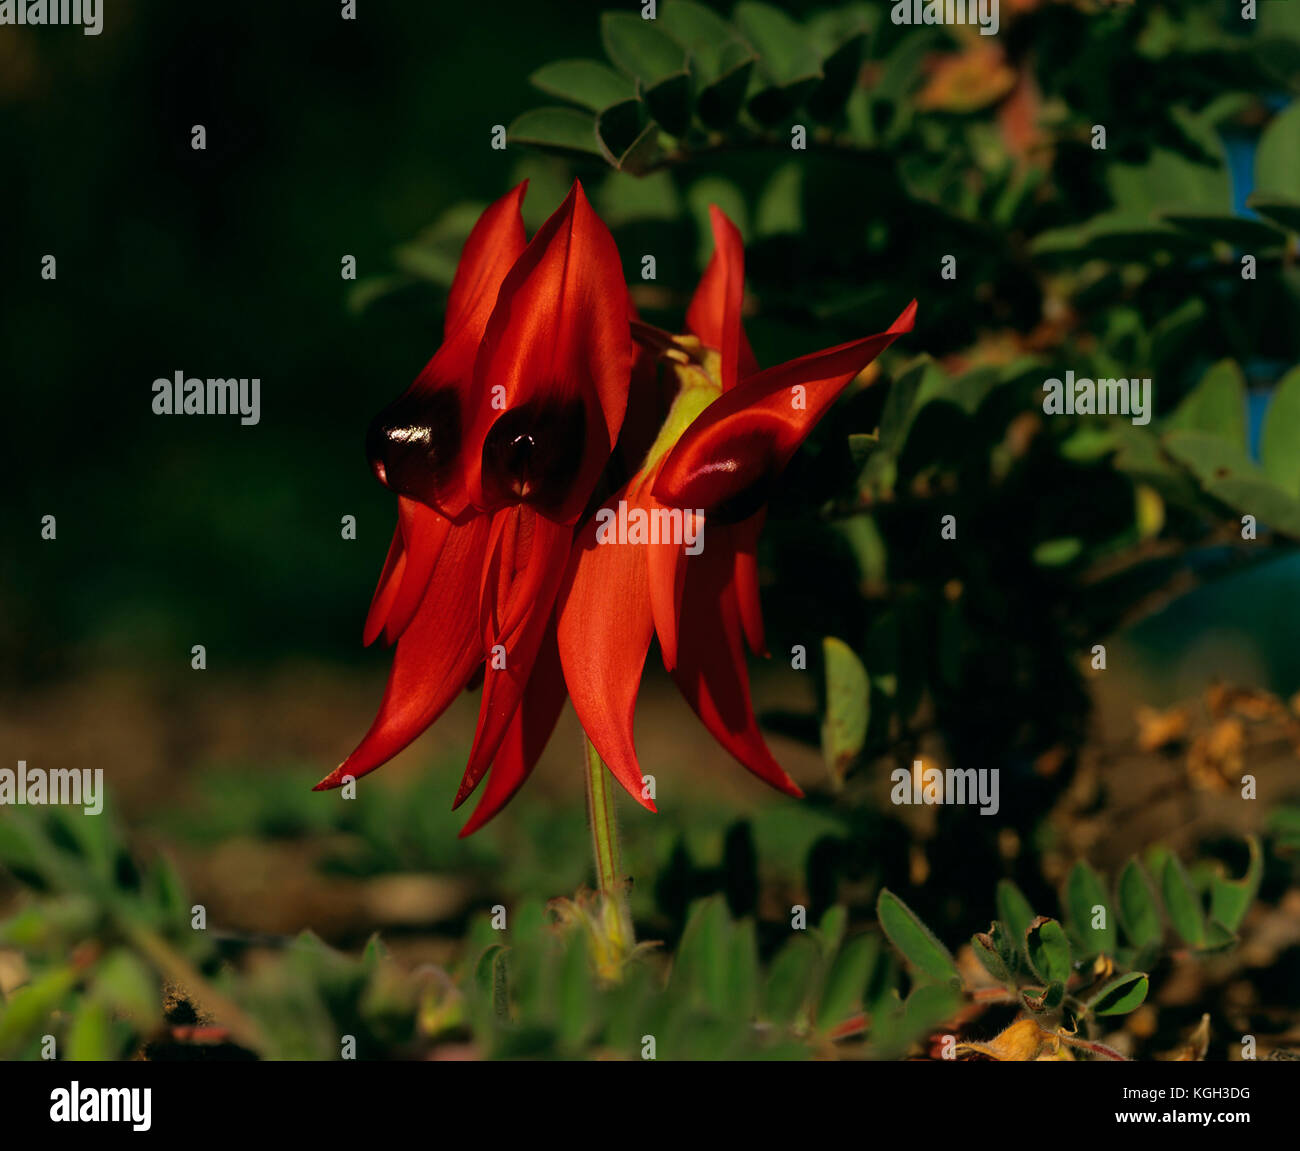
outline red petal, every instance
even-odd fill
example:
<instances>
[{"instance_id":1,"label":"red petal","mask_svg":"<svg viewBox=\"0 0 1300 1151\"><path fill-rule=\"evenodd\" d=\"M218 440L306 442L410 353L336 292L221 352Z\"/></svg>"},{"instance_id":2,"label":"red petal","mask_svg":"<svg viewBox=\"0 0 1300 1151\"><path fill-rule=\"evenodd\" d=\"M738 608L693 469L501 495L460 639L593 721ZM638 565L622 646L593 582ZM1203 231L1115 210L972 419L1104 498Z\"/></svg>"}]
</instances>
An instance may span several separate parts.
<instances>
[{"instance_id":1,"label":"red petal","mask_svg":"<svg viewBox=\"0 0 1300 1151\"><path fill-rule=\"evenodd\" d=\"M495 816L515 794L531 773L550 738L562 710L566 694L557 646L555 622L553 616L545 633L519 707L511 721L492 764L483 793L470 819L460 832L461 839L472 834Z\"/></svg>"},{"instance_id":2,"label":"red petal","mask_svg":"<svg viewBox=\"0 0 1300 1151\"><path fill-rule=\"evenodd\" d=\"M405 555L400 521L395 530L380 577L369 608L363 630L363 644L369 647L384 628L394 601L400 588L405 565Z\"/></svg>"},{"instance_id":3,"label":"red petal","mask_svg":"<svg viewBox=\"0 0 1300 1151\"><path fill-rule=\"evenodd\" d=\"M886 332L803 357L756 374L716 400L693 422L665 459L655 489L656 497L671 505L723 512L728 519L746 518L762 504L766 485L779 474L797 448L848 383L899 336L912 329L916 308L914 300ZM795 408L793 387L803 386L803 407Z\"/></svg>"},{"instance_id":4,"label":"red petal","mask_svg":"<svg viewBox=\"0 0 1300 1151\"><path fill-rule=\"evenodd\" d=\"M485 652L498 643L507 643L526 619L550 607L567 563L574 529L548 519L526 505L517 505L495 515L483 571L480 622ZM549 595L544 604L541 597Z\"/></svg>"},{"instance_id":5,"label":"red petal","mask_svg":"<svg viewBox=\"0 0 1300 1151\"><path fill-rule=\"evenodd\" d=\"M744 263L743 240L738 229L715 204L709 208L715 250L693 297L686 316L688 330L699 338L705 346L720 351L723 391L731 389L737 381L757 372L758 366L742 327L741 318L744 284Z\"/></svg>"},{"instance_id":6,"label":"red petal","mask_svg":"<svg viewBox=\"0 0 1300 1151\"><path fill-rule=\"evenodd\" d=\"M768 657L760 601L757 558L757 543L762 530L766 513L764 509L731 527L732 538L735 545L735 559L734 580L741 623L749 648L755 655Z\"/></svg>"},{"instance_id":7,"label":"red petal","mask_svg":"<svg viewBox=\"0 0 1300 1151\"><path fill-rule=\"evenodd\" d=\"M525 180L486 209L475 225L465 243L449 293L444 328L444 341L451 341L459 336L477 347L487 326L500 287L510 269L526 248L526 235L520 207L529 182Z\"/></svg>"},{"instance_id":8,"label":"red petal","mask_svg":"<svg viewBox=\"0 0 1300 1151\"><path fill-rule=\"evenodd\" d=\"M576 182L567 200L541 228L503 282L475 364L475 408L467 422L461 464L467 499L479 508L495 509L523 497L553 519L571 523L581 514L617 440L625 411L633 355L628 316L628 295L615 242Z\"/></svg>"},{"instance_id":9,"label":"red petal","mask_svg":"<svg viewBox=\"0 0 1300 1151\"><path fill-rule=\"evenodd\" d=\"M464 686L483 658L477 625L480 572L488 534L488 521L480 517L450 531L418 610L396 646L393 663L378 715L362 742L344 762L316 786L316 791L340 785L345 776L361 777L386 762L422 733L445 709Z\"/></svg>"},{"instance_id":10,"label":"red petal","mask_svg":"<svg viewBox=\"0 0 1300 1151\"><path fill-rule=\"evenodd\" d=\"M404 538L404 568L399 589L392 602L385 627L385 638L388 643L394 643L408 626L422 600L438 558L452 527L451 522L432 509L417 501L399 496L399 526Z\"/></svg>"},{"instance_id":11,"label":"red petal","mask_svg":"<svg viewBox=\"0 0 1300 1151\"><path fill-rule=\"evenodd\" d=\"M493 760L524 695L566 569L573 529L555 524L526 507L515 506L494 516L493 543L483 572L484 597L488 597L490 589L507 589L486 600L486 618L474 617L487 635L480 635L480 647L486 658L483 692L473 749L453 807L458 806L473 791ZM513 582L502 574L514 567Z\"/></svg>"},{"instance_id":12,"label":"red petal","mask_svg":"<svg viewBox=\"0 0 1300 1151\"><path fill-rule=\"evenodd\" d=\"M559 601L559 649L565 680L581 725L608 768L633 798L653 812L654 802L643 795L644 782L634 748L633 723L637 695L653 629L649 594L646 546L621 542L600 532L602 522L594 517L582 530L570 561L570 567ZM636 493L643 485L639 475L601 509L616 514L619 501L638 502Z\"/></svg>"},{"instance_id":13,"label":"red petal","mask_svg":"<svg viewBox=\"0 0 1300 1151\"><path fill-rule=\"evenodd\" d=\"M683 544L661 543L647 546L650 597L655 630L660 642L661 652L665 668L670 671L676 666L682 599L689 558ZM646 486L642 499L643 505L652 510L657 509L674 510L654 499L650 492L653 482L653 476ZM683 510L683 516L689 516L697 531L703 531L703 519L690 510Z\"/></svg>"},{"instance_id":14,"label":"red petal","mask_svg":"<svg viewBox=\"0 0 1300 1151\"><path fill-rule=\"evenodd\" d=\"M775 761L763 740L753 713L736 592L732 580L736 553L729 526L710 526L704 552L689 561L683 601L679 661L671 675L697 715L719 742L752 773L782 791L797 797L803 794L797 785Z\"/></svg>"},{"instance_id":15,"label":"red petal","mask_svg":"<svg viewBox=\"0 0 1300 1151\"><path fill-rule=\"evenodd\" d=\"M373 421L367 436L367 453L378 478L391 489L432 505L443 506L444 494L456 492L455 468L471 404L473 365L501 284L526 245L520 207L526 181L486 209L466 240L449 295L444 340L410 388ZM464 508L460 505L443 509L458 519Z\"/></svg>"}]
</instances>

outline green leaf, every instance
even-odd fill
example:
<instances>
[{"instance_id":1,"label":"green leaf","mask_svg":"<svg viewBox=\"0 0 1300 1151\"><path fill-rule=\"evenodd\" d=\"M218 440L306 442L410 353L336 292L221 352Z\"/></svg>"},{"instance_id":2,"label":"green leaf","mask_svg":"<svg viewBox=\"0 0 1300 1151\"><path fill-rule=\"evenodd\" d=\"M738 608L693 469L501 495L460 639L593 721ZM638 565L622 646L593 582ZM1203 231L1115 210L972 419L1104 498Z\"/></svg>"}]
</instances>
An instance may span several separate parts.
<instances>
[{"instance_id":1,"label":"green leaf","mask_svg":"<svg viewBox=\"0 0 1300 1151\"><path fill-rule=\"evenodd\" d=\"M596 990L593 984L586 940L583 932L573 931L567 937L558 975L557 1017L559 1026L558 1040L566 1050L577 1053L582 1051L595 1021L596 1005Z\"/></svg>"},{"instance_id":2,"label":"green leaf","mask_svg":"<svg viewBox=\"0 0 1300 1151\"><path fill-rule=\"evenodd\" d=\"M514 120L507 132L509 142L528 145L566 154L582 154L601 155L601 150L596 134L594 117L589 113L570 108L544 107L527 111Z\"/></svg>"},{"instance_id":3,"label":"green leaf","mask_svg":"<svg viewBox=\"0 0 1300 1151\"><path fill-rule=\"evenodd\" d=\"M1212 917L1207 920L1206 929L1206 940L1201 950L1206 952L1225 951L1236 945L1239 941L1236 933Z\"/></svg>"},{"instance_id":4,"label":"green leaf","mask_svg":"<svg viewBox=\"0 0 1300 1151\"><path fill-rule=\"evenodd\" d=\"M1112 910L1100 877L1086 862L1078 861L1067 878L1065 902L1076 937L1083 947L1083 958L1099 954L1115 955L1118 943L1116 927ZM1104 918L1104 927L1098 928L1092 926L1099 907Z\"/></svg>"},{"instance_id":5,"label":"green leaf","mask_svg":"<svg viewBox=\"0 0 1300 1151\"><path fill-rule=\"evenodd\" d=\"M642 103L633 99L607 108L598 115L595 129L601 152L607 161L618 170L635 173L645 168L658 152L658 127L652 122L648 121Z\"/></svg>"},{"instance_id":6,"label":"green leaf","mask_svg":"<svg viewBox=\"0 0 1300 1151\"><path fill-rule=\"evenodd\" d=\"M996 901L999 918L1007 927L1012 936L1019 941L1021 950L1028 929L1035 917L1030 905L1018 887L1010 879L1003 879L998 882L996 890Z\"/></svg>"},{"instance_id":7,"label":"green leaf","mask_svg":"<svg viewBox=\"0 0 1300 1151\"><path fill-rule=\"evenodd\" d=\"M1291 232L1300 232L1300 201L1275 196L1254 194L1247 199L1247 206L1262 216L1276 223Z\"/></svg>"},{"instance_id":8,"label":"green leaf","mask_svg":"<svg viewBox=\"0 0 1300 1151\"><path fill-rule=\"evenodd\" d=\"M779 9L753 0L744 0L735 7L734 21L758 55L763 71L774 84L784 87L809 79L821 80L820 63L807 30Z\"/></svg>"},{"instance_id":9,"label":"green leaf","mask_svg":"<svg viewBox=\"0 0 1300 1151\"><path fill-rule=\"evenodd\" d=\"M1292 496L1300 497L1300 366L1289 371L1276 386L1264 418L1260 442L1260 455L1262 468L1272 481Z\"/></svg>"},{"instance_id":10,"label":"green leaf","mask_svg":"<svg viewBox=\"0 0 1300 1151\"><path fill-rule=\"evenodd\" d=\"M147 886L160 922L167 931L175 930L183 924L188 925L191 910L191 906L186 898L183 884L177 871L169 859L159 858L148 872Z\"/></svg>"},{"instance_id":11,"label":"green leaf","mask_svg":"<svg viewBox=\"0 0 1300 1151\"><path fill-rule=\"evenodd\" d=\"M551 95L574 102L594 112L599 112L614 104L636 98L635 84L606 65L595 61L572 59L556 61L536 70L529 79L534 86Z\"/></svg>"},{"instance_id":12,"label":"green leaf","mask_svg":"<svg viewBox=\"0 0 1300 1151\"><path fill-rule=\"evenodd\" d=\"M926 405L934 401L953 398L953 384L943 369L927 356L921 356L907 366L892 382L882 412L879 432L881 445L897 456L901 454L919 414Z\"/></svg>"},{"instance_id":13,"label":"green leaf","mask_svg":"<svg viewBox=\"0 0 1300 1151\"><path fill-rule=\"evenodd\" d=\"M1133 972L1121 976L1107 983L1087 1003L1088 1011L1097 1016L1128 1014L1142 1004L1146 997L1149 983L1147 975L1139 972Z\"/></svg>"},{"instance_id":14,"label":"green leaf","mask_svg":"<svg viewBox=\"0 0 1300 1151\"><path fill-rule=\"evenodd\" d=\"M1014 983L1012 972L1005 959L995 937L996 931L1000 930L1000 924L994 923L988 933L978 933L972 936L972 949L988 973L997 981L1006 984Z\"/></svg>"},{"instance_id":15,"label":"green leaf","mask_svg":"<svg viewBox=\"0 0 1300 1151\"><path fill-rule=\"evenodd\" d=\"M960 981L960 976L953 958L947 949L904 902L886 888L882 888L877 903L877 915L882 928L892 944L916 970L936 981Z\"/></svg>"},{"instance_id":16,"label":"green leaf","mask_svg":"<svg viewBox=\"0 0 1300 1151\"><path fill-rule=\"evenodd\" d=\"M822 644L826 673L826 712L821 731L823 755L832 778L841 783L847 771L860 753L866 738L870 715L870 685L866 670L852 649L840 640L833 637L826 637Z\"/></svg>"},{"instance_id":17,"label":"green leaf","mask_svg":"<svg viewBox=\"0 0 1300 1151\"><path fill-rule=\"evenodd\" d=\"M1164 365L1171 355L1184 351L1190 337L1197 333L1204 322L1207 311L1206 304L1198 297L1193 297L1160 319L1151 330L1151 360L1158 367Z\"/></svg>"},{"instance_id":18,"label":"green leaf","mask_svg":"<svg viewBox=\"0 0 1300 1151\"><path fill-rule=\"evenodd\" d=\"M645 88L642 95L646 105L654 119L673 135L680 135L685 133L690 123L692 96L692 82L689 73L684 70L673 74L658 83Z\"/></svg>"},{"instance_id":19,"label":"green leaf","mask_svg":"<svg viewBox=\"0 0 1300 1151\"><path fill-rule=\"evenodd\" d=\"M1159 909L1156 899L1145 873L1137 859L1129 861L1121 873L1118 885L1118 901L1120 918L1127 938L1134 947L1140 948L1159 942L1163 934Z\"/></svg>"},{"instance_id":20,"label":"green leaf","mask_svg":"<svg viewBox=\"0 0 1300 1151\"><path fill-rule=\"evenodd\" d=\"M1034 237L1029 246L1032 254L1037 258L1076 261L1084 257L1119 261L1147 261L1157 252L1192 254L1201 253L1208 245L1207 239L1152 221L1145 210L1137 212L1120 210L1102 214L1081 224L1046 230Z\"/></svg>"},{"instance_id":21,"label":"green leaf","mask_svg":"<svg viewBox=\"0 0 1300 1151\"><path fill-rule=\"evenodd\" d=\"M608 57L626 75L639 81L647 89L686 69L686 54L681 45L652 21L643 20L638 14L623 12L604 12L601 19L601 38Z\"/></svg>"},{"instance_id":22,"label":"green leaf","mask_svg":"<svg viewBox=\"0 0 1300 1151\"><path fill-rule=\"evenodd\" d=\"M491 1006L491 1013L498 1019L506 1019L509 1011L509 1001L506 962L507 948L501 944L491 944L480 956L475 966L475 982L482 999Z\"/></svg>"},{"instance_id":23,"label":"green leaf","mask_svg":"<svg viewBox=\"0 0 1300 1151\"><path fill-rule=\"evenodd\" d=\"M1223 360L1212 366L1192 391L1186 395L1167 421L1167 428L1209 433L1221 437L1245 453L1247 449L1247 402L1245 377L1235 361Z\"/></svg>"},{"instance_id":24,"label":"green leaf","mask_svg":"<svg viewBox=\"0 0 1300 1151\"><path fill-rule=\"evenodd\" d=\"M813 988L816 973L820 960L820 950L814 941L802 934L791 939L777 955L770 968L764 996L764 1017L774 1024L785 1026L793 1023L800 1014Z\"/></svg>"},{"instance_id":25,"label":"green leaf","mask_svg":"<svg viewBox=\"0 0 1300 1151\"><path fill-rule=\"evenodd\" d=\"M802 233L804 223L802 205L803 166L793 161L776 168L759 197L756 210L755 229L758 237L777 235Z\"/></svg>"},{"instance_id":26,"label":"green leaf","mask_svg":"<svg viewBox=\"0 0 1300 1151\"><path fill-rule=\"evenodd\" d=\"M1173 458L1191 470L1200 482L1206 486L1235 474L1250 474L1255 468L1242 445L1215 434L1203 431L1175 430L1165 433L1161 438L1162 445Z\"/></svg>"},{"instance_id":27,"label":"green leaf","mask_svg":"<svg viewBox=\"0 0 1300 1151\"><path fill-rule=\"evenodd\" d=\"M718 1014L723 1015L728 992L727 960L730 942L730 920L725 901L722 896L712 896L697 903L689 916L673 965L671 980L673 989L709 1007Z\"/></svg>"},{"instance_id":28,"label":"green leaf","mask_svg":"<svg viewBox=\"0 0 1300 1151\"><path fill-rule=\"evenodd\" d=\"M1024 989L1020 992L1021 1000L1026 1008L1036 1013L1052 1011L1059 1007L1064 1000L1065 990L1064 984L1060 982L1054 982L1045 987Z\"/></svg>"},{"instance_id":29,"label":"green leaf","mask_svg":"<svg viewBox=\"0 0 1300 1151\"><path fill-rule=\"evenodd\" d=\"M125 948L114 948L95 967L93 989L93 997L116 1014L128 1017L137 1024L145 1025L154 1021L161 1013L161 991L158 980L140 958Z\"/></svg>"},{"instance_id":30,"label":"green leaf","mask_svg":"<svg viewBox=\"0 0 1300 1151\"><path fill-rule=\"evenodd\" d=\"M1268 828L1273 838L1271 852L1279 857L1287 858L1300 852L1300 806L1285 805L1275 809L1270 815L1268 821Z\"/></svg>"},{"instance_id":31,"label":"green leaf","mask_svg":"<svg viewBox=\"0 0 1300 1151\"><path fill-rule=\"evenodd\" d=\"M817 1014L818 1029L823 1035L846 1020L862 1012L864 994L878 955L879 943L877 936L863 934L850 939L839 951L826 978Z\"/></svg>"},{"instance_id":32,"label":"green leaf","mask_svg":"<svg viewBox=\"0 0 1300 1151\"><path fill-rule=\"evenodd\" d=\"M1071 949L1065 932L1059 922L1047 917L1037 917L1030 925L1026 932L1026 951L1032 970L1047 983L1067 983L1072 972Z\"/></svg>"},{"instance_id":33,"label":"green leaf","mask_svg":"<svg viewBox=\"0 0 1300 1151\"><path fill-rule=\"evenodd\" d=\"M873 1017L871 1040L874 1058L891 1059L903 1054L912 1043L924 1037L949 1020L961 1006L962 996L956 989L946 984L921 984L913 989L904 1003L877 1019Z\"/></svg>"},{"instance_id":34,"label":"green leaf","mask_svg":"<svg viewBox=\"0 0 1300 1151\"><path fill-rule=\"evenodd\" d=\"M699 76L709 81L717 79L728 68L727 59L735 59L729 50L738 46L738 32L725 20L707 7L689 0L664 0L660 7L658 22L675 40L686 48Z\"/></svg>"},{"instance_id":35,"label":"green leaf","mask_svg":"<svg viewBox=\"0 0 1300 1151\"><path fill-rule=\"evenodd\" d=\"M769 124L779 121L794 111L822 80L819 60L807 30L780 10L766 4L746 0L735 7L734 20L758 56L761 81L750 86L749 112L762 123Z\"/></svg>"},{"instance_id":36,"label":"green leaf","mask_svg":"<svg viewBox=\"0 0 1300 1151\"><path fill-rule=\"evenodd\" d=\"M0 1015L0 1058L14 1058L28 1043L50 1027L52 1013L60 1008L78 981L78 972L69 966L50 971L11 993Z\"/></svg>"},{"instance_id":37,"label":"green leaf","mask_svg":"<svg viewBox=\"0 0 1300 1151\"><path fill-rule=\"evenodd\" d=\"M1193 160L1169 148L1157 147L1153 149L1149 160L1141 164L1112 163L1108 166L1107 179L1116 203L1121 211L1144 214L1156 209L1193 208L1229 214L1231 205L1231 185L1222 144L1213 127L1202 118L1174 108L1173 120L1184 136L1217 162L1212 165Z\"/></svg>"},{"instance_id":38,"label":"green leaf","mask_svg":"<svg viewBox=\"0 0 1300 1151\"><path fill-rule=\"evenodd\" d=\"M703 87L698 94L696 102L696 112L705 127L718 131L727 129L734 123L740 112L750 85L756 58L749 56L739 61L736 66L725 72L715 81Z\"/></svg>"},{"instance_id":39,"label":"green leaf","mask_svg":"<svg viewBox=\"0 0 1300 1151\"><path fill-rule=\"evenodd\" d=\"M727 999L729 1016L749 1021L756 1015L760 984L760 971L755 926L751 919L733 925L730 943L730 954L727 977L728 990Z\"/></svg>"},{"instance_id":40,"label":"green leaf","mask_svg":"<svg viewBox=\"0 0 1300 1151\"><path fill-rule=\"evenodd\" d=\"M1264 221L1213 211L1174 211L1161 212L1160 218L1173 225L1194 235L1203 236L1247 250L1258 250L1284 245L1287 238L1285 232Z\"/></svg>"},{"instance_id":41,"label":"green leaf","mask_svg":"<svg viewBox=\"0 0 1300 1151\"><path fill-rule=\"evenodd\" d=\"M1210 896L1210 913L1212 920L1216 921L1230 932L1236 932L1250 905L1257 895L1263 872L1262 855L1258 841L1253 835L1247 838L1249 850L1249 862L1246 873L1240 880L1232 880L1216 875L1212 882Z\"/></svg>"},{"instance_id":42,"label":"green leaf","mask_svg":"<svg viewBox=\"0 0 1300 1151\"><path fill-rule=\"evenodd\" d=\"M1293 102L1272 118L1260 137L1255 157L1255 188L1261 193L1286 198L1295 195L1300 163L1300 102Z\"/></svg>"},{"instance_id":43,"label":"green leaf","mask_svg":"<svg viewBox=\"0 0 1300 1151\"><path fill-rule=\"evenodd\" d=\"M380 965L391 958L391 952L378 933L373 933L368 939L361 956L361 963L368 971L372 971Z\"/></svg>"},{"instance_id":44,"label":"green leaf","mask_svg":"<svg viewBox=\"0 0 1300 1151\"><path fill-rule=\"evenodd\" d=\"M37 832L30 822L0 821L0 864L11 869L40 870L41 852Z\"/></svg>"},{"instance_id":45,"label":"green leaf","mask_svg":"<svg viewBox=\"0 0 1300 1151\"><path fill-rule=\"evenodd\" d=\"M686 47L699 90L696 99L696 114L707 127L717 130L725 129L734 122L742 105L756 57L734 28L719 16L701 5L683 0L668 0L661 7L658 22L680 43Z\"/></svg>"},{"instance_id":46,"label":"green leaf","mask_svg":"<svg viewBox=\"0 0 1300 1151\"><path fill-rule=\"evenodd\" d=\"M823 79L813 90L807 100L808 109L815 119L823 123L832 122L840 115L854 88L860 72L863 52L867 41L866 34L859 34L848 39L821 62Z\"/></svg>"},{"instance_id":47,"label":"green leaf","mask_svg":"<svg viewBox=\"0 0 1300 1151\"><path fill-rule=\"evenodd\" d=\"M829 908L824 914L818 926L817 933L821 942L825 958L829 960L836 954L844 937L848 922L848 913L846 908L839 903Z\"/></svg>"},{"instance_id":48,"label":"green leaf","mask_svg":"<svg viewBox=\"0 0 1300 1151\"><path fill-rule=\"evenodd\" d=\"M108 1013L102 1005L92 1000L88 1000L81 1003L75 1012L67 1039L64 1057L71 1061L101 1062L111 1060L116 1052Z\"/></svg>"},{"instance_id":49,"label":"green leaf","mask_svg":"<svg viewBox=\"0 0 1300 1151\"><path fill-rule=\"evenodd\" d=\"M1254 474L1238 475L1229 474L1222 478L1203 482L1207 493L1241 514L1253 515L1257 522L1290 537L1300 539L1300 501L1270 481Z\"/></svg>"},{"instance_id":50,"label":"green leaf","mask_svg":"<svg viewBox=\"0 0 1300 1151\"><path fill-rule=\"evenodd\" d=\"M1206 942L1204 917L1199 900L1182 865L1175 855L1170 854L1166 859L1161 882L1161 892L1170 919L1175 929L1185 942L1197 948Z\"/></svg>"}]
</instances>

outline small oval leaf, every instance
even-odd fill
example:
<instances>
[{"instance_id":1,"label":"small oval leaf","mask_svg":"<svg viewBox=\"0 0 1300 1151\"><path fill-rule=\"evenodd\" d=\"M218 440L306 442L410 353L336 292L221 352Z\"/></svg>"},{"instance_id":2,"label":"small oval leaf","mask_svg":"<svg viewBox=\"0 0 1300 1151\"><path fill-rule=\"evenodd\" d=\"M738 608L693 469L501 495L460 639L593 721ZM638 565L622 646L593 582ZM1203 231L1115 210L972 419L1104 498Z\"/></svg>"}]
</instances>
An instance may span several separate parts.
<instances>
[{"instance_id":1,"label":"small oval leaf","mask_svg":"<svg viewBox=\"0 0 1300 1151\"><path fill-rule=\"evenodd\" d=\"M877 902L877 915L882 928L891 942L915 969L937 981L961 980L952 956L944 946L904 902L887 889L882 889Z\"/></svg>"},{"instance_id":2,"label":"small oval leaf","mask_svg":"<svg viewBox=\"0 0 1300 1151\"><path fill-rule=\"evenodd\" d=\"M1112 1015L1125 1014L1134 1010L1144 1002L1147 994L1149 982L1146 973L1135 972L1121 976L1107 983L1086 1005L1094 1015Z\"/></svg>"}]
</instances>

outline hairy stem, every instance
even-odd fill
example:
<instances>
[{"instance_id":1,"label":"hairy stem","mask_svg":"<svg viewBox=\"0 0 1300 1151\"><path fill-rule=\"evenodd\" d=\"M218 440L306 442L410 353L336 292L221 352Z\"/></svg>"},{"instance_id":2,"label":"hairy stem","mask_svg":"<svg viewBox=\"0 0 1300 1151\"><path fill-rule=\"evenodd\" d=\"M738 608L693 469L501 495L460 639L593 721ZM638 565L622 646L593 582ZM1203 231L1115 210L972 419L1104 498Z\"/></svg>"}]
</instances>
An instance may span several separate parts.
<instances>
[{"instance_id":1,"label":"hairy stem","mask_svg":"<svg viewBox=\"0 0 1300 1151\"><path fill-rule=\"evenodd\" d=\"M616 950L625 957L636 945L622 867L612 781L599 755L588 739L584 736L588 809L592 838L598 890L604 898L606 931Z\"/></svg>"}]
</instances>

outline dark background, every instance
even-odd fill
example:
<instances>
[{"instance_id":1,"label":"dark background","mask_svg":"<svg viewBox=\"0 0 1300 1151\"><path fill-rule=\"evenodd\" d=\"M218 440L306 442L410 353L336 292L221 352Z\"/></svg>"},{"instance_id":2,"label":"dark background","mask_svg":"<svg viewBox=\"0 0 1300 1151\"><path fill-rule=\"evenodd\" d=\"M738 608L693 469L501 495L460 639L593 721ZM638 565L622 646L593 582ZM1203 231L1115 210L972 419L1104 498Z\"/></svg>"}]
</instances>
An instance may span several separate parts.
<instances>
[{"instance_id":1,"label":"dark background","mask_svg":"<svg viewBox=\"0 0 1300 1151\"><path fill-rule=\"evenodd\" d=\"M595 3L454 5L361 0L357 21L343 21L333 0L213 6L120 1L108 4L101 36L88 38L77 28L5 28L0 38L0 209L6 222L0 253L0 378L4 388L3 452L7 467L0 577L0 676L26 686L94 665L162 661L186 669L192 643L206 644L210 669L272 658L290 649L356 659L365 605L395 519L391 499L370 477L362 451L366 422L416 375L440 338L441 304L435 291L417 289L358 315L348 310L339 260L355 255L359 278L391 270L390 253L457 199L492 199L504 188L514 156L490 149L489 132L528 105L527 73L558 54L599 54ZM166 417L151 412L152 381L181 369L188 376L261 377L262 419L248 428L233 417ZM40 540L41 516L57 516L57 543ZM192 125L207 127L207 151L191 150ZM56 255L58 280L40 279L41 258ZM359 520L355 543L340 538L345 513Z\"/></svg>"}]
</instances>

